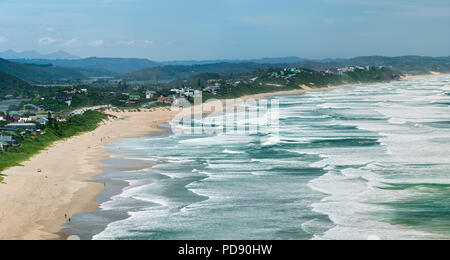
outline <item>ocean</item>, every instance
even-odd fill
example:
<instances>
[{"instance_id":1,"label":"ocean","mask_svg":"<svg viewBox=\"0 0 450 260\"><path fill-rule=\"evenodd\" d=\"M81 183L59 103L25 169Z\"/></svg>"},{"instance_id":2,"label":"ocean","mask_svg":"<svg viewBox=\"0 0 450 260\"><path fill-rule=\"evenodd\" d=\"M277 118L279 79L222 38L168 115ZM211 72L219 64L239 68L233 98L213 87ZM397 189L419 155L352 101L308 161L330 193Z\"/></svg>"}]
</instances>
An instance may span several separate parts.
<instances>
[{"instance_id":1,"label":"ocean","mask_svg":"<svg viewBox=\"0 0 450 260\"><path fill-rule=\"evenodd\" d=\"M273 97L279 102L279 130L265 133L247 133L243 131L202 135L171 133L119 140L106 145L111 157L103 175L96 177L97 181L108 183L108 189L96 199L102 202L98 211L74 216L73 222L64 232L88 239L202 240L207 239L267 240L352 239L450 239L450 77L443 76L323 91L310 92L301 95ZM145 163L154 164L151 168L123 169Z\"/></svg>"}]
</instances>

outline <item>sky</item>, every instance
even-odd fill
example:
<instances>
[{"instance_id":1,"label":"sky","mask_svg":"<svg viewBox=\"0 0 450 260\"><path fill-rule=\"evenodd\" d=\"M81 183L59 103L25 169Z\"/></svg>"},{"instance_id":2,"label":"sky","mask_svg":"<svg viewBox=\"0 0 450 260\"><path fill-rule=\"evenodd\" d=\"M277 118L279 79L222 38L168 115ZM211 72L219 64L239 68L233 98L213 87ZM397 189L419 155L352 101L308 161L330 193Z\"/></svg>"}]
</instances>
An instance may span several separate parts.
<instances>
[{"instance_id":1,"label":"sky","mask_svg":"<svg viewBox=\"0 0 450 260\"><path fill-rule=\"evenodd\" d=\"M0 51L11 49L18 51L35 50L46 53L62 50L83 57L128 57L147 58L158 61L177 60L244 59L294 56L306 58L345 58L372 55L397 56L405 55L450 56L450 0L444 0L238 0L38 0L0 0Z\"/></svg>"}]
</instances>

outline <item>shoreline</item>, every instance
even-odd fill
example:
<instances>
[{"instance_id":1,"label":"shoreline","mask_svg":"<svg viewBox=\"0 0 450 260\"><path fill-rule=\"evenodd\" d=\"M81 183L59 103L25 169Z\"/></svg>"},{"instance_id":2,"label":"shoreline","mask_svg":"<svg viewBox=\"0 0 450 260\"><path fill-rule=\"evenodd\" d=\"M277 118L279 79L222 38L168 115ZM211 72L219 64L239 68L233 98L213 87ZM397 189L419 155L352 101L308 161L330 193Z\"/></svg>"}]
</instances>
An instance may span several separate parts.
<instances>
[{"instance_id":1,"label":"shoreline","mask_svg":"<svg viewBox=\"0 0 450 260\"><path fill-rule=\"evenodd\" d=\"M154 132L163 131L157 126L169 120L176 114L164 108L150 110L141 110L144 112L118 112L108 111L108 113L119 117L102 123L96 130L69 139L56 142L50 147L22 164L24 166L11 168L4 171L6 184L0 186L0 202L2 206L0 210L0 240L14 239L27 240L44 240L60 238L57 234L66 222L65 213L70 217L78 213L97 210L99 204L93 199L105 189L104 185L90 181L95 177L103 173L102 167L108 166L102 162L110 157L104 147L105 143L120 139L141 136ZM37 174L37 168L43 171ZM131 123L135 127L130 127Z\"/></svg>"},{"instance_id":2,"label":"shoreline","mask_svg":"<svg viewBox=\"0 0 450 260\"><path fill-rule=\"evenodd\" d=\"M120 139L144 136L152 133L164 131L159 125L168 122L179 113L166 108L159 108L155 109L146 109L141 112L122 112L106 111L119 118L105 121L95 130L67 140L57 142L28 161L23 163L23 167L14 167L5 171L7 185L0 185L0 202L2 206L0 210L0 240L7 239L29 239L33 240L62 238L57 234L66 222L64 215L72 216L79 213L94 211L98 209L99 204L93 199L105 189L104 185L90 181L95 177L103 173L102 167L107 166L103 161L109 158L107 151L104 147L106 143ZM322 91L359 86L365 84L348 84L315 89L308 88L288 91L271 92L245 96L239 99L262 99L274 96L303 94L310 91ZM437 74L418 76L406 76L401 80L450 75L448 74ZM42 169L42 173L36 173L37 168Z\"/></svg>"}]
</instances>

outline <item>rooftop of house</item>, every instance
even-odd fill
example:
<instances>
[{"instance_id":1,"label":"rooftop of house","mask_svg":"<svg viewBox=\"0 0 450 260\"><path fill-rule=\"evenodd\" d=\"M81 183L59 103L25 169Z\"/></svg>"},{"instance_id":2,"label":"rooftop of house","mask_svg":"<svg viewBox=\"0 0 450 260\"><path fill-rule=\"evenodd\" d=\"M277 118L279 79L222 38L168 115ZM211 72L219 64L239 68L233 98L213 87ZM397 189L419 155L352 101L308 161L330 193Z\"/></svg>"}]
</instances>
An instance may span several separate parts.
<instances>
[{"instance_id":1,"label":"rooftop of house","mask_svg":"<svg viewBox=\"0 0 450 260\"><path fill-rule=\"evenodd\" d=\"M0 141L7 142L12 142L14 139L13 140L12 136L0 136Z\"/></svg>"}]
</instances>

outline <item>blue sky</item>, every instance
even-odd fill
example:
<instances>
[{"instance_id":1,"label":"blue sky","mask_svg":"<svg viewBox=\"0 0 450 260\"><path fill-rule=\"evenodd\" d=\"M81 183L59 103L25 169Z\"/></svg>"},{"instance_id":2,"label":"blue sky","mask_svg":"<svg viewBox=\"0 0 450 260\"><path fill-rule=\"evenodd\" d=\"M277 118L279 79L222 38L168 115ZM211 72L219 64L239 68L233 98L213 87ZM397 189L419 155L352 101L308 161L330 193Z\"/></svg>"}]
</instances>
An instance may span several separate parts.
<instances>
[{"instance_id":1,"label":"blue sky","mask_svg":"<svg viewBox=\"0 0 450 260\"><path fill-rule=\"evenodd\" d=\"M381 55L394 56L411 54L415 55L450 56L450 0L302 0L75 0L0 0L0 51L10 49L22 51L34 49L45 53L62 50L84 57L92 56L105 57L143 57L155 60L218 59L239 59L290 56L310 58L341 58L365 55Z\"/></svg>"}]
</instances>

